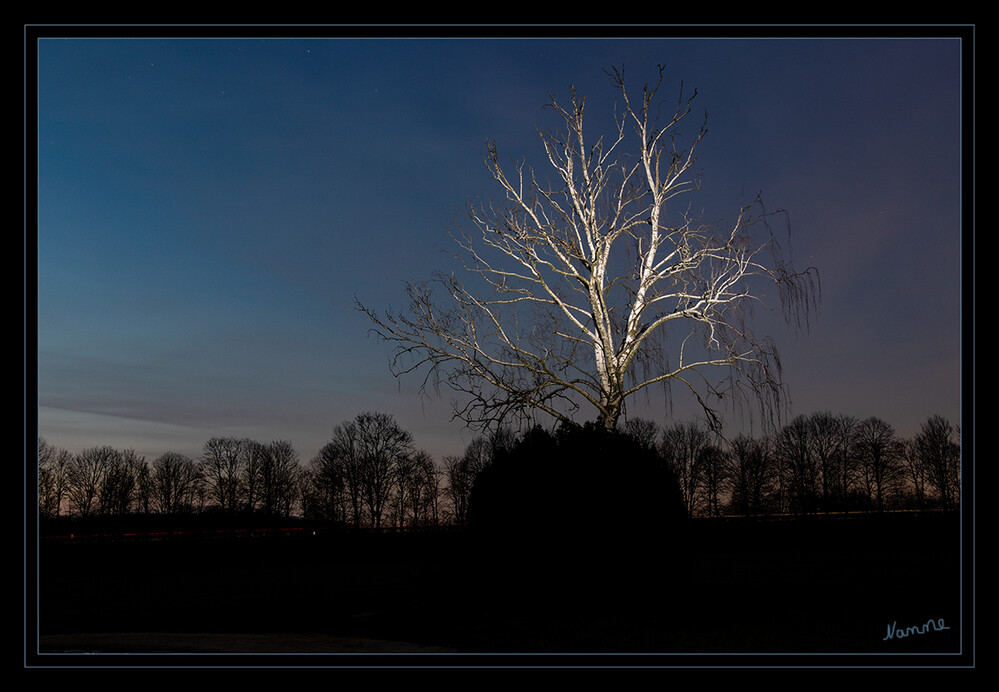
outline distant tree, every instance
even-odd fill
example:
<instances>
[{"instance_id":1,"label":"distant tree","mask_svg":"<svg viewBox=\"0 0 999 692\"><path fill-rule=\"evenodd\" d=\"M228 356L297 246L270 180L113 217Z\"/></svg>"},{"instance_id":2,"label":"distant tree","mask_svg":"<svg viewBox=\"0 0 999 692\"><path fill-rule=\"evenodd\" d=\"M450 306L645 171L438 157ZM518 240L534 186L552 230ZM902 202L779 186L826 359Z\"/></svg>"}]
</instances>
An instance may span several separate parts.
<instances>
[{"instance_id":1,"label":"distant tree","mask_svg":"<svg viewBox=\"0 0 999 692\"><path fill-rule=\"evenodd\" d=\"M470 473L463 456L455 455L447 455L442 458L442 471L445 481L442 490L446 503L449 522L459 526L467 524L467 503L475 477L475 473Z\"/></svg>"},{"instance_id":2,"label":"distant tree","mask_svg":"<svg viewBox=\"0 0 999 692\"><path fill-rule=\"evenodd\" d=\"M586 406L606 431L616 431L626 400L650 387L675 385L688 389L713 425L718 423L717 402L747 396L759 403L767 415L784 404L778 355L771 341L754 336L745 319L752 305L774 296L788 321L799 323L816 304L815 270L798 272L790 265L770 222L785 215L767 209L759 199L739 206L734 222L711 225L690 214L690 195L698 189L695 151L707 130L702 124L685 144L677 133L691 113L694 95L679 94L671 105L659 93L665 71L660 67L658 78L633 101L620 70L608 74L622 106L610 138L584 138L584 99L571 88L567 104L551 98L550 106L563 129L540 135L558 184L554 187L523 165L509 174L494 143L487 146L486 164L509 204L468 206L473 233L454 233L460 259L481 288L464 284L454 273L438 274L436 281L407 286L409 310L383 316L359 303L381 337L397 346L392 368L397 375L426 369L423 387L444 383L460 394L454 413L472 425L492 425L513 416L527 419L541 411L565 425L573 425L577 408Z\"/></svg>"},{"instance_id":3,"label":"distant tree","mask_svg":"<svg viewBox=\"0 0 999 692\"><path fill-rule=\"evenodd\" d=\"M916 509L922 509L926 507L927 501L928 470L923 462L916 440L905 441L901 451L902 463L912 494L912 499Z\"/></svg>"},{"instance_id":4,"label":"distant tree","mask_svg":"<svg viewBox=\"0 0 999 692\"><path fill-rule=\"evenodd\" d=\"M174 452L166 452L152 463L151 477L153 504L161 514L178 514L191 512L196 503L198 489L202 482L201 472L195 461L185 455Z\"/></svg>"},{"instance_id":5,"label":"distant tree","mask_svg":"<svg viewBox=\"0 0 999 692\"><path fill-rule=\"evenodd\" d=\"M142 457L138 457L130 450L133 460L133 467L136 484L131 511L143 514L149 514L151 511L152 494L151 471L149 463Z\"/></svg>"},{"instance_id":6,"label":"distant tree","mask_svg":"<svg viewBox=\"0 0 999 692\"><path fill-rule=\"evenodd\" d=\"M324 448L324 458L335 460L337 470L343 483L342 491L345 499L345 515L348 523L356 528L368 522L365 516L364 501L363 446L358 425L354 421L338 424L333 430L330 441Z\"/></svg>"},{"instance_id":7,"label":"distant tree","mask_svg":"<svg viewBox=\"0 0 999 692\"><path fill-rule=\"evenodd\" d=\"M439 526L442 522L441 502L442 496L442 472L432 456L423 451L417 453L418 462L416 466L418 472L415 476L414 487L415 491L410 493L414 500L414 521L416 525L425 526Z\"/></svg>"},{"instance_id":8,"label":"distant tree","mask_svg":"<svg viewBox=\"0 0 999 692\"><path fill-rule=\"evenodd\" d=\"M770 438L770 448L772 479L768 505L771 513L779 515L786 514L794 511L798 511L793 486L791 465L781 452L780 437L779 433Z\"/></svg>"},{"instance_id":9,"label":"distant tree","mask_svg":"<svg viewBox=\"0 0 999 692\"><path fill-rule=\"evenodd\" d=\"M728 479L732 508L735 513L753 516L765 513L768 507L768 497L775 470L770 446L766 439L756 439L746 435L740 435L731 440L728 458Z\"/></svg>"},{"instance_id":10,"label":"distant tree","mask_svg":"<svg viewBox=\"0 0 999 692\"><path fill-rule=\"evenodd\" d=\"M926 473L928 484L935 490L943 508L948 509L956 507L960 499L960 468L961 454L959 430L940 415L933 415L925 422L914 439L917 454Z\"/></svg>"},{"instance_id":11,"label":"distant tree","mask_svg":"<svg viewBox=\"0 0 999 692\"><path fill-rule=\"evenodd\" d=\"M298 499L300 466L298 454L289 440L277 440L266 446L260 445L260 459L258 467L259 493L258 510L266 516L290 517Z\"/></svg>"},{"instance_id":12,"label":"distant tree","mask_svg":"<svg viewBox=\"0 0 999 692\"><path fill-rule=\"evenodd\" d=\"M236 513L241 507L241 500L243 493L243 465L244 461L242 441L233 437L212 437L205 444L200 459L200 469L205 482L209 499L221 512Z\"/></svg>"},{"instance_id":13,"label":"distant tree","mask_svg":"<svg viewBox=\"0 0 999 692\"><path fill-rule=\"evenodd\" d=\"M817 467L820 491L820 509L826 512L842 508L846 500L844 489L849 487L849 479L840 476L847 471L841 462L850 456L844 453L850 441L846 435L843 420L829 412L818 412L809 417L811 454Z\"/></svg>"},{"instance_id":14,"label":"distant tree","mask_svg":"<svg viewBox=\"0 0 999 692\"><path fill-rule=\"evenodd\" d=\"M657 451L662 432L661 426L657 423L648 419L640 418L634 418L626 420L622 426L622 432L644 448Z\"/></svg>"},{"instance_id":15,"label":"distant tree","mask_svg":"<svg viewBox=\"0 0 999 692\"><path fill-rule=\"evenodd\" d=\"M49 444L43 439L39 437L38 446L38 507L40 516L53 517L60 515L67 491L69 467L72 460L72 454L67 450L55 447Z\"/></svg>"},{"instance_id":16,"label":"distant tree","mask_svg":"<svg viewBox=\"0 0 999 692\"><path fill-rule=\"evenodd\" d=\"M720 516L724 502L724 494L728 481L728 456L725 450L715 444L710 444L702 451L699 463L701 471L701 489L703 497L703 512L708 516Z\"/></svg>"},{"instance_id":17,"label":"distant tree","mask_svg":"<svg viewBox=\"0 0 999 692\"><path fill-rule=\"evenodd\" d=\"M787 472L787 484L793 509L798 512L810 513L818 509L820 493L819 485L820 473L812 449L812 427L808 416L798 415L780 430L775 439L775 450Z\"/></svg>"},{"instance_id":18,"label":"distant tree","mask_svg":"<svg viewBox=\"0 0 999 692\"><path fill-rule=\"evenodd\" d=\"M100 500L101 496L106 487L105 478L121 460L121 453L110 446L99 446L85 449L75 455L69 465L67 477L68 496L71 513L84 518L100 514L104 507Z\"/></svg>"},{"instance_id":19,"label":"distant tree","mask_svg":"<svg viewBox=\"0 0 999 692\"><path fill-rule=\"evenodd\" d=\"M368 512L375 527L381 527L397 469L401 461L414 452L412 435L400 427L392 416L382 413L362 413L353 422L358 428L361 447L361 463L363 483L363 495Z\"/></svg>"},{"instance_id":20,"label":"distant tree","mask_svg":"<svg viewBox=\"0 0 999 692\"><path fill-rule=\"evenodd\" d=\"M834 480L829 484L838 500L843 503L843 507L847 510L852 509L852 499L856 482L856 460L854 452L855 438L858 420L852 416L841 414L835 418L834 429L839 441L834 447L832 468L836 474Z\"/></svg>"},{"instance_id":21,"label":"distant tree","mask_svg":"<svg viewBox=\"0 0 999 692\"><path fill-rule=\"evenodd\" d=\"M403 457L398 461L394 475L394 486L391 499L391 523L397 526L404 526L410 523L410 507L411 501L410 492L414 490L413 485L414 476L418 474L415 455Z\"/></svg>"},{"instance_id":22,"label":"distant tree","mask_svg":"<svg viewBox=\"0 0 999 692\"><path fill-rule=\"evenodd\" d=\"M880 512L885 510L890 499L898 488L902 475L901 458L902 444L891 425L877 417L871 417L860 422L856 430L856 438L855 451L862 482L874 509Z\"/></svg>"},{"instance_id":23,"label":"distant tree","mask_svg":"<svg viewBox=\"0 0 999 692\"><path fill-rule=\"evenodd\" d=\"M263 468L268 462L269 451L266 445L248 438L244 438L234 442L239 457L238 466L240 476L239 485L239 490L241 509L251 513L259 511L262 500Z\"/></svg>"},{"instance_id":24,"label":"distant tree","mask_svg":"<svg viewBox=\"0 0 999 692\"><path fill-rule=\"evenodd\" d=\"M708 429L695 422L678 422L662 431L659 452L666 465L671 469L679 484L688 517L693 517L701 507L702 501L701 493L704 470L705 451L711 446L711 437Z\"/></svg>"},{"instance_id":25,"label":"distant tree","mask_svg":"<svg viewBox=\"0 0 999 692\"><path fill-rule=\"evenodd\" d=\"M438 508L439 474L433 459L426 451L419 450L408 456L401 458L397 466L396 481L397 486L394 499L396 519L396 523L401 526L434 526L438 520Z\"/></svg>"},{"instance_id":26,"label":"distant tree","mask_svg":"<svg viewBox=\"0 0 999 692\"><path fill-rule=\"evenodd\" d=\"M348 473L344 459L335 443L331 441L326 444L310 462L303 475L303 513L305 517L340 524L347 524L353 521L355 515L353 510L359 502L351 504L348 488Z\"/></svg>"},{"instance_id":27,"label":"distant tree","mask_svg":"<svg viewBox=\"0 0 999 692\"><path fill-rule=\"evenodd\" d=\"M144 458L136 456L134 450L114 451L105 458L106 464L98 488L98 501L101 514L115 516L123 516L139 509L142 497L141 492L144 485L144 476L149 473Z\"/></svg>"},{"instance_id":28,"label":"distant tree","mask_svg":"<svg viewBox=\"0 0 999 692\"><path fill-rule=\"evenodd\" d=\"M363 412L352 420L337 425L323 454L326 459L335 460L336 470L342 480L351 522L356 526L369 522L376 527L382 526L391 502L400 465L415 452L411 434L399 426L393 416L378 412Z\"/></svg>"}]
</instances>

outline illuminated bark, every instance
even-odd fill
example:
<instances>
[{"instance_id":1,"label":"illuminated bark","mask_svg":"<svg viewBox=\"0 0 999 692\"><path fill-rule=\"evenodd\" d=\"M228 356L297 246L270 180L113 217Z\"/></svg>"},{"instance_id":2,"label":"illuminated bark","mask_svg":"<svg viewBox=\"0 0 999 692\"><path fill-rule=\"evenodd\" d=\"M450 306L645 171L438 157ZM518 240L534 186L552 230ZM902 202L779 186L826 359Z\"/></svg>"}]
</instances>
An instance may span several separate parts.
<instances>
[{"instance_id":1,"label":"illuminated bark","mask_svg":"<svg viewBox=\"0 0 999 692\"><path fill-rule=\"evenodd\" d=\"M520 164L511 175L503 166L495 143L488 143L487 166L505 194L505 206L469 206L471 229L454 233L459 259L479 285L467 285L452 274L438 274L434 281L408 285L409 311L381 316L359 303L381 337L397 345L392 368L397 375L427 369L422 387L445 385L460 393L455 415L473 425L501 424L508 416L530 416L540 411L570 422L580 406L590 405L602 427L615 430L629 397L653 385L682 385L694 395L713 424L718 423L716 404L731 394L751 393L769 414L783 404L779 356L769 340L755 338L744 321L749 306L774 287L786 319L799 321L816 306L815 271L796 272L786 261L768 222L783 213L766 211L759 199L739 208L735 222L726 227L699 222L682 198L698 189L694 153L706 132L703 123L687 148L680 147L676 127L690 115L693 98L680 95L667 121L657 121L663 68L654 87L646 86L638 103L630 101L621 71L609 72L623 102L613 137L589 143L583 133L584 100L573 89L565 106L551 96L550 106L566 126L560 133L540 133L558 184L550 189L529 167Z\"/></svg>"}]
</instances>

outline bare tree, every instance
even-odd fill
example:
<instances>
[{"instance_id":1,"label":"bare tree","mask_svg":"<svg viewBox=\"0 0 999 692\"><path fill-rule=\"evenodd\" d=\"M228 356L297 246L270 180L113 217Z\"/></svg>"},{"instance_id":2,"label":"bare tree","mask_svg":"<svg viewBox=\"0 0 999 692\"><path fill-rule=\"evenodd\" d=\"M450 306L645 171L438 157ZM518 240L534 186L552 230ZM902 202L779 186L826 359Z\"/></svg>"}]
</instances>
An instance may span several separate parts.
<instances>
[{"instance_id":1,"label":"bare tree","mask_svg":"<svg viewBox=\"0 0 999 692\"><path fill-rule=\"evenodd\" d=\"M926 506L927 496L927 483L928 472L919 451L916 439L905 442L902 448L902 463L912 494L916 509L922 509Z\"/></svg>"},{"instance_id":2,"label":"bare tree","mask_svg":"<svg viewBox=\"0 0 999 692\"><path fill-rule=\"evenodd\" d=\"M241 453L242 445L240 439L229 437L213 437L206 442L200 459L200 466L205 482L210 500L214 502L221 511L231 513L239 510L243 483L243 457Z\"/></svg>"},{"instance_id":3,"label":"bare tree","mask_svg":"<svg viewBox=\"0 0 999 692\"><path fill-rule=\"evenodd\" d=\"M683 498L685 509L689 517L694 516L701 508L703 504L702 490L705 456L711 444L710 431L695 422L677 423L663 431L660 446L660 455L676 476Z\"/></svg>"},{"instance_id":4,"label":"bare tree","mask_svg":"<svg viewBox=\"0 0 999 692\"><path fill-rule=\"evenodd\" d=\"M412 435L399 426L391 415L380 413L363 413L358 415L354 422L358 429L361 446L361 454L360 458L363 482L363 497L374 527L381 528L385 510L393 487L394 479L399 463L413 452Z\"/></svg>"},{"instance_id":5,"label":"bare tree","mask_svg":"<svg viewBox=\"0 0 999 692\"><path fill-rule=\"evenodd\" d=\"M482 294L453 275L438 274L435 281L408 285L409 311L383 316L358 303L374 322L376 334L397 346L392 368L396 375L427 369L422 387L445 384L458 393L454 415L473 425L489 425L507 418L543 412L567 422L581 405L591 405L602 428L614 431L629 397L653 385L688 387L713 425L718 423L717 401L748 393L769 413L781 408L784 396L778 353L769 340L755 337L744 320L753 303L762 302L763 286L773 286L786 318L799 322L816 306L816 272L797 272L787 260L769 221L785 214L766 210L759 198L741 207L730 225L702 223L682 198L698 189L695 151L707 131L703 123L685 147L678 134L696 95L679 95L662 120L659 90L665 73L661 66L656 84L644 88L639 102L632 102L619 69L609 73L623 105L611 137L590 141L584 135L584 99L572 89L565 105L551 95L550 106L565 126L561 131L540 134L558 184L550 187L523 163L508 175L494 142L487 144L486 165L507 198L503 208L469 205L468 216L475 233L453 233L464 268L483 281Z\"/></svg>"},{"instance_id":6,"label":"bare tree","mask_svg":"<svg viewBox=\"0 0 999 692\"><path fill-rule=\"evenodd\" d=\"M74 456L68 468L68 495L71 511L78 516L87 517L107 511L111 508L109 493L111 485L107 480L122 460L121 452L109 446L100 446L83 450Z\"/></svg>"},{"instance_id":7,"label":"bare tree","mask_svg":"<svg viewBox=\"0 0 999 692\"><path fill-rule=\"evenodd\" d=\"M268 461L269 451L266 445L251 439L243 438L236 443L239 458L238 467L241 475L240 484L240 498L243 508L247 511L252 513L258 510L262 502L261 496L263 492L262 488L263 480L262 475L264 466Z\"/></svg>"},{"instance_id":8,"label":"bare tree","mask_svg":"<svg viewBox=\"0 0 999 692\"><path fill-rule=\"evenodd\" d=\"M880 512L885 510L889 500L902 478L902 467L900 463L902 450L902 444L891 425L879 418L873 417L861 421L856 430L856 456L863 485L871 502L876 510Z\"/></svg>"},{"instance_id":9,"label":"bare tree","mask_svg":"<svg viewBox=\"0 0 999 692\"><path fill-rule=\"evenodd\" d=\"M731 441L728 459L728 472L727 477L731 495L731 506L735 512L751 516L764 513L768 507L769 495L775 472L771 446L766 438L756 439L746 435L739 435Z\"/></svg>"},{"instance_id":10,"label":"bare tree","mask_svg":"<svg viewBox=\"0 0 999 692\"><path fill-rule=\"evenodd\" d=\"M123 452L116 450L105 458L106 462L97 493L97 499L101 514L113 516L120 516L148 508L148 502L144 502L144 492L148 487L147 479L149 472L149 468L144 458L136 455L134 450L128 449Z\"/></svg>"},{"instance_id":11,"label":"bare tree","mask_svg":"<svg viewBox=\"0 0 999 692\"><path fill-rule=\"evenodd\" d=\"M701 484L705 514L709 516L720 516L723 503L723 496L728 480L728 455L726 451L714 444L710 444L702 452L700 461L701 475Z\"/></svg>"},{"instance_id":12,"label":"bare tree","mask_svg":"<svg viewBox=\"0 0 999 692\"><path fill-rule=\"evenodd\" d=\"M631 438L642 447L646 449L658 451L658 445L662 432L661 427L654 421L642 418L633 418L626 421L622 427L623 433Z\"/></svg>"},{"instance_id":13,"label":"bare tree","mask_svg":"<svg viewBox=\"0 0 999 692\"><path fill-rule=\"evenodd\" d=\"M139 469L138 478L138 485L136 502L138 511L144 514L150 514L153 510L153 487L152 480L151 465L143 459L143 463Z\"/></svg>"},{"instance_id":14,"label":"bare tree","mask_svg":"<svg viewBox=\"0 0 999 692\"><path fill-rule=\"evenodd\" d=\"M466 471L463 456L453 455L447 455L442 458L442 473L444 481L442 488L442 498L445 502L444 509L445 521L457 525L466 525L468 517L468 498L471 492L472 478Z\"/></svg>"},{"instance_id":15,"label":"bare tree","mask_svg":"<svg viewBox=\"0 0 999 692\"><path fill-rule=\"evenodd\" d=\"M437 523L437 493L439 488L438 471L433 459L427 452L420 450L398 460L396 478L396 492L394 498L396 521L398 526L429 526Z\"/></svg>"},{"instance_id":16,"label":"bare tree","mask_svg":"<svg viewBox=\"0 0 999 692\"><path fill-rule=\"evenodd\" d=\"M290 517L298 497L300 467L298 454L289 440L277 440L268 445L260 445L262 453L258 471L259 483L259 493L258 510L268 516Z\"/></svg>"},{"instance_id":17,"label":"bare tree","mask_svg":"<svg viewBox=\"0 0 999 692\"><path fill-rule=\"evenodd\" d=\"M395 487L391 500L392 506L391 514L393 523L397 526L405 526L410 520L411 515L409 511L411 502L410 492L414 490L414 481L419 473L417 468L415 455L409 455L399 460L396 466L396 471L393 478Z\"/></svg>"},{"instance_id":18,"label":"bare tree","mask_svg":"<svg viewBox=\"0 0 999 692\"><path fill-rule=\"evenodd\" d=\"M303 482L303 511L306 517L332 522L336 524L346 524L354 519L350 510L359 503L350 503L348 472L344 458L334 441L329 441L311 461L304 473Z\"/></svg>"},{"instance_id":19,"label":"bare tree","mask_svg":"<svg viewBox=\"0 0 999 692\"><path fill-rule=\"evenodd\" d=\"M775 449L786 472L786 483L790 496L788 500L793 503L793 507L797 512L814 512L818 507L820 491L820 472L812 448L812 428L808 416L798 415L779 431L775 439Z\"/></svg>"},{"instance_id":20,"label":"bare tree","mask_svg":"<svg viewBox=\"0 0 999 692\"><path fill-rule=\"evenodd\" d=\"M160 512L166 514L175 514L191 511L195 504L199 487L202 482L200 470L194 460L182 454L168 451L153 461L151 476L153 502Z\"/></svg>"},{"instance_id":21,"label":"bare tree","mask_svg":"<svg viewBox=\"0 0 999 692\"><path fill-rule=\"evenodd\" d=\"M489 461L487 457L481 456L475 452L484 447L484 438L477 437L470 444L463 455L459 456L453 455L445 457L443 461L447 483L445 492L449 501L454 522L459 525L465 525L468 521L469 500L474 483L479 472L488 465Z\"/></svg>"},{"instance_id":22,"label":"bare tree","mask_svg":"<svg viewBox=\"0 0 999 692\"><path fill-rule=\"evenodd\" d=\"M810 417L810 440L811 452L818 470L821 496L821 509L826 512L841 508L845 504L850 484L850 465L843 463L852 457L849 453L851 422L842 416L836 416L829 412L817 412Z\"/></svg>"},{"instance_id":23,"label":"bare tree","mask_svg":"<svg viewBox=\"0 0 999 692\"><path fill-rule=\"evenodd\" d=\"M330 440L313 464L313 475L317 469L324 472L325 492L335 491L342 497L347 520L356 527L369 522L376 527L381 527L390 506L400 465L414 453L412 435L400 427L392 415L375 412L366 412L358 415L353 420L336 425ZM325 500L331 500L332 496L326 495Z\"/></svg>"},{"instance_id":24,"label":"bare tree","mask_svg":"<svg viewBox=\"0 0 999 692\"><path fill-rule=\"evenodd\" d=\"M835 493L843 502L848 511L852 506L852 497L855 490L857 471L854 450L858 420L852 416L841 414L836 417L835 427L838 431L839 443L836 447L834 457L835 480L832 485L836 486Z\"/></svg>"},{"instance_id":25,"label":"bare tree","mask_svg":"<svg viewBox=\"0 0 999 692\"><path fill-rule=\"evenodd\" d=\"M416 454L417 461L412 496L414 500L412 504L414 511L413 521L416 525L425 526L438 526L441 522L441 491L442 473L432 456L425 452L421 451Z\"/></svg>"},{"instance_id":26,"label":"bare tree","mask_svg":"<svg viewBox=\"0 0 999 692\"><path fill-rule=\"evenodd\" d=\"M960 476L960 431L941 416L933 415L925 422L914 439L914 443L921 463L926 473L926 479L931 487L935 489L942 505L946 510L956 506L959 500Z\"/></svg>"},{"instance_id":27,"label":"bare tree","mask_svg":"<svg viewBox=\"0 0 999 692\"><path fill-rule=\"evenodd\" d=\"M335 468L340 475L345 506L345 519L356 528L365 523L363 498L364 494L363 447L359 429L354 421L335 425L329 444L325 446L322 454L330 471ZM331 460L336 466L329 466Z\"/></svg>"},{"instance_id":28,"label":"bare tree","mask_svg":"<svg viewBox=\"0 0 999 692\"><path fill-rule=\"evenodd\" d=\"M61 515L63 502L67 492L69 467L72 460L72 454L67 450L55 447L49 444L43 439L39 438L38 447L38 506L40 516L48 516L52 517Z\"/></svg>"}]
</instances>

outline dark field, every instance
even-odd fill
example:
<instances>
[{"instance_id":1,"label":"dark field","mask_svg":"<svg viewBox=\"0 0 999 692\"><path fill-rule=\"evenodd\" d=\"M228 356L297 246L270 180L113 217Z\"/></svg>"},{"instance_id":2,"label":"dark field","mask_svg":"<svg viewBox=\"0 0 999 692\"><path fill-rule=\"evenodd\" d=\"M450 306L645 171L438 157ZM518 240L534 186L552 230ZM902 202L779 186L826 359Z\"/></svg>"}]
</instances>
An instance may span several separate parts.
<instances>
[{"instance_id":1,"label":"dark field","mask_svg":"<svg viewBox=\"0 0 999 692\"><path fill-rule=\"evenodd\" d=\"M375 533L85 542L42 542L39 548L38 646L29 638L25 653L38 665L217 665L347 665L665 665L927 665L965 665L970 643L962 638L970 596L966 572L963 604L959 517L906 515L890 518L758 522L695 520L683 539L583 541L558 532L526 542L510 538L484 540L466 532ZM899 632L932 621L947 628L885 639L893 622ZM67 655L66 651L148 654L134 657ZM197 655L177 657L155 655L166 652Z\"/></svg>"}]
</instances>

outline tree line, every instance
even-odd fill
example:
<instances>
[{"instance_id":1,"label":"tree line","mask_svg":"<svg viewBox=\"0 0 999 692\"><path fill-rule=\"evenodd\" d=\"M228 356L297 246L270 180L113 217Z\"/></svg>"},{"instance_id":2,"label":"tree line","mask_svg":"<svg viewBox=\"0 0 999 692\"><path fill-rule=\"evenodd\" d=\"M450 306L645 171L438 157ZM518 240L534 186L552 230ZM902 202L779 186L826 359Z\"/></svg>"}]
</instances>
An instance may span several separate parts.
<instances>
[{"instance_id":1,"label":"tree line","mask_svg":"<svg viewBox=\"0 0 999 692\"><path fill-rule=\"evenodd\" d=\"M824 412L796 416L772 434L756 437L742 434L723 442L698 423L680 423L664 428L646 420L627 421L625 431L656 450L678 479L688 516L761 515L957 508L960 498L961 462L960 429L939 415L930 416L911 440L900 437L892 426L877 416L864 419Z\"/></svg>"},{"instance_id":2,"label":"tree line","mask_svg":"<svg viewBox=\"0 0 999 692\"><path fill-rule=\"evenodd\" d=\"M122 517L147 514L251 516L281 518L297 517L350 527L466 525L474 483L501 450L510 450L522 435L505 428L473 438L461 455L446 456L439 461L414 445L413 437L388 413L366 412L336 426L324 448L304 464L290 441L282 440L265 443L238 437L211 437L196 458L168 451L150 463L133 451L100 446L73 453L38 440L38 510L41 517ZM772 434L757 437L741 435L727 441L699 422L678 422L665 426L643 418L623 422L618 431L634 439L674 472L688 516L765 515L957 507L960 497L960 430L938 415L930 417L912 439L902 439L890 424L878 418L862 419L823 412L796 417ZM529 470L521 481L527 487L532 483ZM607 459L607 473L613 473L614 459Z\"/></svg>"},{"instance_id":3,"label":"tree line","mask_svg":"<svg viewBox=\"0 0 999 692\"><path fill-rule=\"evenodd\" d=\"M334 427L331 437L314 458L303 464L292 443L284 439L266 443L240 437L211 437L196 458L170 450L150 462L130 449L122 450L107 445L88 448L75 453L38 439L38 509L40 517L123 517L136 515L298 517L344 526L433 526L465 523L468 499L476 475L490 460L485 439L476 437L461 456L448 456L438 463L430 454L415 447L411 433L403 429L390 414L367 411ZM493 434L491 445L502 436Z\"/></svg>"}]
</instances>

